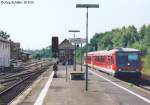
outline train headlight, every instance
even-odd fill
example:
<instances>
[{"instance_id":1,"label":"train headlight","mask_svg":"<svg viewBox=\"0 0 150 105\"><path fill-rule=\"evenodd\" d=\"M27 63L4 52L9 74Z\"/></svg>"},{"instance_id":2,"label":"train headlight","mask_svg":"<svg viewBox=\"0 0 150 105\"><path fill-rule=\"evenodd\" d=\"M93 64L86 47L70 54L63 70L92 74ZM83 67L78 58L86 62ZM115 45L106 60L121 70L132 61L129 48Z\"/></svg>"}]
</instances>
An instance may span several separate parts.
<instances>
[{"instance_id":1,"label":"train headlight","mask_svg":"<svg viewBox=\"0 0 150 105\"><path fill-rule=\"evenodd\" d=\"M121 71L121 69L118 69L118 71Z\"/></svg>"}]
</instances>

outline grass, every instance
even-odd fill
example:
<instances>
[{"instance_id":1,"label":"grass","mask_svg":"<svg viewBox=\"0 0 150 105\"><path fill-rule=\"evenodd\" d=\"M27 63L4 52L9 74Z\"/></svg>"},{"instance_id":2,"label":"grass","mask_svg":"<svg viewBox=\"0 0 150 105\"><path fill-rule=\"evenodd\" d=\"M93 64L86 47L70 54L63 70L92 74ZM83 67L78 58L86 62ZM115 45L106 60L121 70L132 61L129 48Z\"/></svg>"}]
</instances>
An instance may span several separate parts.
<instances>
[{"instance_id":1,"label":"grass","mask_svg":"<svg viewBox=\"0 0 150 105\"><path fill-rule=\"evenodd\" d=\"M142 73L146 75L149 75L150 77L150 61L149 56L149 55L142 58L143 66Z\"/></svg>"},{"instance_id":2,"label":"grass","mask_svg":"<svg viewBox=\"0 0 150 105\"><path fill-rule=\"evenodd\" d=\"M143 74L148 75L150 76L150 69L143 69L142 72Z\"/></svg>"},{"instance_id":3,"label":"grass","mask_svg":"<svg viewBox=\"0 0 150 105\"><path fill-rule=\"evenodd\" d=\"M0 84L0 91L2 91L5 87L4 86Z\"/></svg>"}]
</instances>

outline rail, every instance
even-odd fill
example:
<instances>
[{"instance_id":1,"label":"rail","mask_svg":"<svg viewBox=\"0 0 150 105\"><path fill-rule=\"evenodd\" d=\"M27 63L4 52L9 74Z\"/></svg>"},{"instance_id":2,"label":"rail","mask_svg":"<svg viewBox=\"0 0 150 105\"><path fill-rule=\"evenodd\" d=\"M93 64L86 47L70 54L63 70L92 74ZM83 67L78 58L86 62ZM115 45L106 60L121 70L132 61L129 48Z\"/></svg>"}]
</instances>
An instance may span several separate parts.
<instances>
[{"instance_id":1,"label":"rail","mask_svg":"<svg viewBox=\"0 0 150 105\"><path fill-rule=\"evenodd\" d=\"M53 63L49 61L50 62L46 61L41 61L37 62L33 64L31 64L27 66L25 66L25 70L26 69L28 68L29 69L16 74L9 75L4 78L0 81L0 85L1 84L5 85L5 88L4 89L0 91L0 105L5 105L9 103L10 102L25 89L42 73L47 69L49 65L53 64Z\"/></svg>"}]
</instances>

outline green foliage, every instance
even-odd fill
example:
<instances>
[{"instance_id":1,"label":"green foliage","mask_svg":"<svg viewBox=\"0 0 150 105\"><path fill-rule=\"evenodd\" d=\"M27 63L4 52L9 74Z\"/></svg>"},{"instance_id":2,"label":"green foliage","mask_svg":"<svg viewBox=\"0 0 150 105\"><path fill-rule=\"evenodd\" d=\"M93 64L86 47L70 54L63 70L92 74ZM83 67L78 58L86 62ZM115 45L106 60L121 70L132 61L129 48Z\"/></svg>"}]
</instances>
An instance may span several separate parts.
<instances>
[{"instance_id":1,"label":"green foliage","mask_svg":"<svg viewBox=\"0 0 150 105\"><path fill-rule=\"evenodd\" d=\"M44 49L34 51L32 55L32 58L36 59L47 58L51 58L52 57L52 53L50 45L49 47L43 48Z\"/></svg>"},{"instance_id":2,"label":"green foliage","mask_svg":"<svg viewBox=\"0 0 150 105\"><path fill-rule=\"evenodd\" d=\"M87 51L85 50L85 47L81 50L81 47L77 49L77 51L76 51L76 58L77 58L77 62L81 63L81 57L82 57L82 64L84 60L84 52ZM81 52L82 51L82 52ZM81 54L82 53L82 54Z\"/></svg>"},{"instance_id":3,"label":"green foliage","mask_svg":"<svg viewBox=\"0 0 150 105\"><path fill-rule=\"evenodd\" d=\"M145 57L146 58L144 64L145 69L146 68L150 68L150 54Z\"/></svg>"},{"instance_id":4,"label":"green foliage","mask_svg":"<svg viewBox=\"0 0 150 105\"><path fill-rule=\"evenodd\" d=\"M143 42L135 42L134 45L133 43L131 47L134 48L138 49L143 52L146 53L147 51L147 49L146 44L145 46Z\"/></svg>"},{"instance_id":5,"label":"green foliage","mask_svg":"<svg viewBox=\"0 0 150 105\"><path fill-rule=\"evenodd\" d=\"M7 34L8 33L1 30L0 31L0 36L4 38L4 39L8 39L10 36L11 35Z\"/></svg>"},{"instance_id":6,"label":"green foliage","mask_svg":"<svg viewBox=\"0 0 150 105\"><path fill-rule=\"evenodd\" d=\"M150 47L150 26L149 24L146 28L145 26L145 29L143 41L144 42L146 46Z\"/></svg>"}]
</instances>

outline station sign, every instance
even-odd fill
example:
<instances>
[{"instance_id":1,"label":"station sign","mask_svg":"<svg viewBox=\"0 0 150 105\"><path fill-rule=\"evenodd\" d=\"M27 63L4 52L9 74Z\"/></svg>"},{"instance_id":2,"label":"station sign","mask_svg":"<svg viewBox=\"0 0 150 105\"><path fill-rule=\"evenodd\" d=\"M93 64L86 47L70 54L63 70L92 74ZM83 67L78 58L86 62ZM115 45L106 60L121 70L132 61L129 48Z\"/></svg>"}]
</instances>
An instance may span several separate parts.
<instances>
[{"instance_id":1,"label":"station sign","mask_svg":"<svg viewBox=\"0 0 150 105\"><path fill-rule=\"evenodd\" d=\"M82 43L86 43L86 39L82 38L69 38L69 41L72 43L81 44Z\"/></svg>"}]
</instances>

